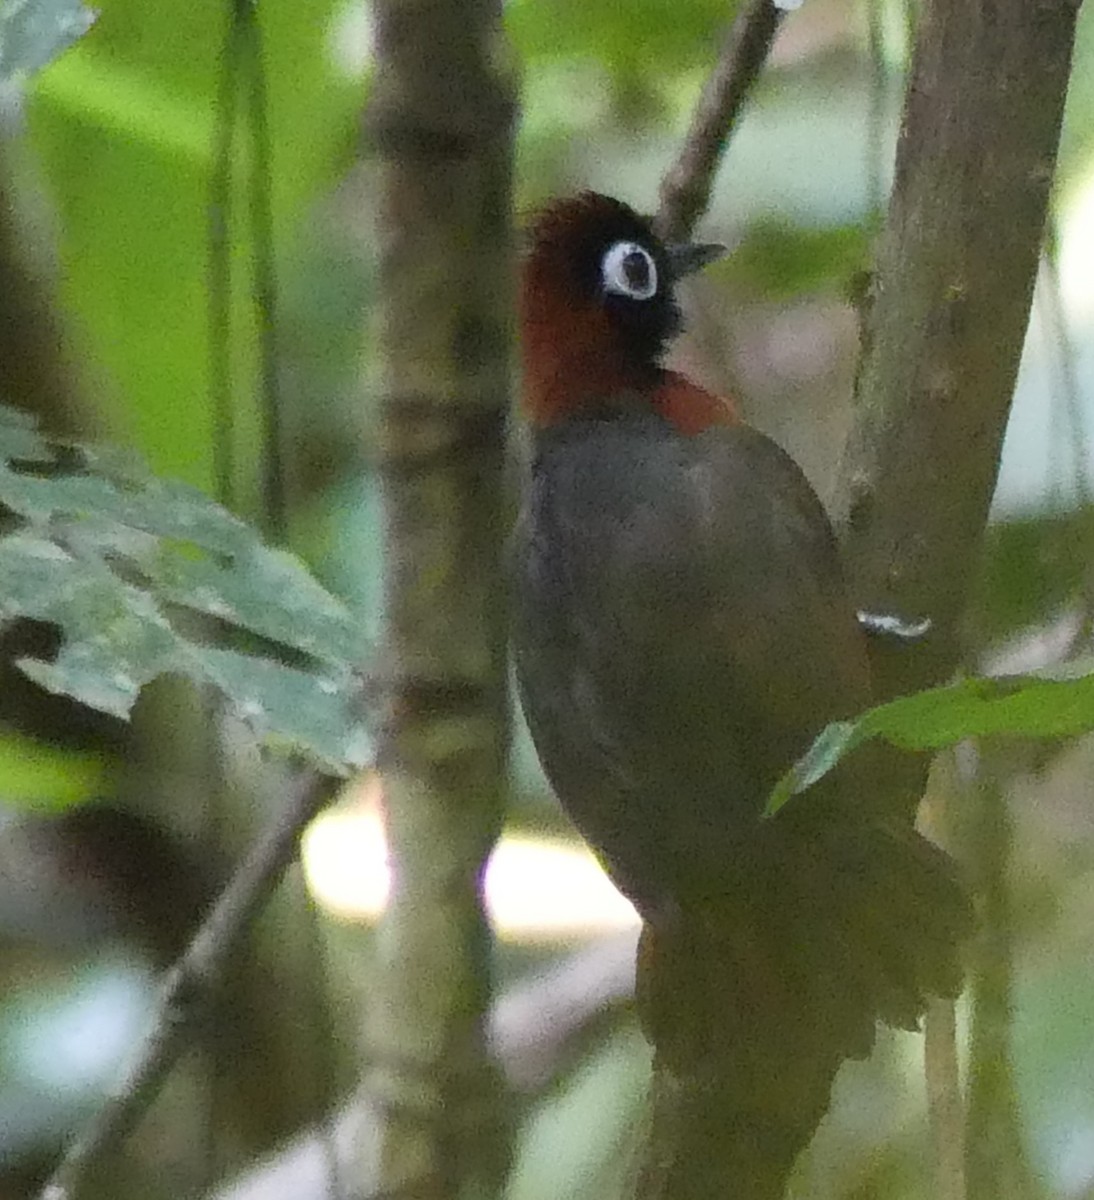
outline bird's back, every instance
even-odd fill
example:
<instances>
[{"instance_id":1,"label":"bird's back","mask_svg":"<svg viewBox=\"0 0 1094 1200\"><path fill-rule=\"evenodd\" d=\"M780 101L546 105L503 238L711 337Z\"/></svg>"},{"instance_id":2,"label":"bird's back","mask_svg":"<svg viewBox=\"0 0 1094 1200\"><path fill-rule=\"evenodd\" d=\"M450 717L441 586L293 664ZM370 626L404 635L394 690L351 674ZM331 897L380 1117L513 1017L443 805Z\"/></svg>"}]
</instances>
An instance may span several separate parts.
<instances>
[{"instance_id":1,"label":"bird's back","mask_svg":"<svg viewBox=\"0 0 1094 1200\"><path fill-rule=\"evenodd\" d=\"M831 534L820 505L795 464L770 441L746 426L715 427L695 436L678 435L656 414L635 412L577 421L539 433L526 504L516 539L516 669L526 712L544 768L573 819L605 857L619 883L641 905L661 902L650 890L709 892L731 886L743 852L754 841L768 790L826 722L858 711L869 703L865 651L843 588Z\"/></svg>"}]
</instances>

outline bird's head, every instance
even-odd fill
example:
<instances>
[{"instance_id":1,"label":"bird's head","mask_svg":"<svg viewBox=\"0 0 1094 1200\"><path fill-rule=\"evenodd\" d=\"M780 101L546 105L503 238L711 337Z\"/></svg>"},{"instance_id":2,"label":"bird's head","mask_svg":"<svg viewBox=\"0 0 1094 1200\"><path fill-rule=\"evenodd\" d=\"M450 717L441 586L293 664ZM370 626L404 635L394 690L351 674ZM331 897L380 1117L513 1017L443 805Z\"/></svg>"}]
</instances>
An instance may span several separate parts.
<instances>
[{"instance_id":1,"label":"bird's head","mask_svg":"<svg viewBox=\"0 0 1094 1200\"><path fill-rule=\"evenodd\" d=\"M723 246L704 244L666 245L655 235L651 221L616 199L590 191L551 203L533 222L521 285L521 317L525 408L533 424L550 425L569 415L615 403L617 397L657 386L661 372L660 362L668 341L679 329L680 315L675 296L676 281L725 253Z\"/></svg>"}]
</instances>

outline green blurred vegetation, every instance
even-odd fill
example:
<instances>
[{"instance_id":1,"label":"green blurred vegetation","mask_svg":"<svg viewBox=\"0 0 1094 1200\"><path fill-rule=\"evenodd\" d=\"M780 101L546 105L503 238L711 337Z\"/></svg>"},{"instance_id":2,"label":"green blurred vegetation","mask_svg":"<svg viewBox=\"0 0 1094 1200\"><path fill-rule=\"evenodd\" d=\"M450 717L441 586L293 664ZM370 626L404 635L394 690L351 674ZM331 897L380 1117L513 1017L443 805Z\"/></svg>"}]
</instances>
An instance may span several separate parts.
<instances>
[{"instance_id":1,"label":"green blurred vegetation","mask_svg":"<svg viewBox=\"0 0 1094 1200\"><path fill-rule=\"evenodd\" d=\"M86 426L138 451L158 474L212 491L214 453L209 388L209 203L226 4L103 0L93 31L27 85L23 128L7 132L0 163L27 265L47 281L64 329L63 361ZM219 877L177 796L203 790L117 782L140 775L132 760L190 734L171 695L138 714L142 749L111 725L83 727L68 708L26 716L12 690L0 733L0 789L9 805L0 895L0 1196L25 1196L65 1134L108 1082L111 1066L96 1059L66 1087L42 1075L42 1045L103 1041L103 1011L137 1013L148 1000L147 970L169 958ZM885 60L880 76L868 59L864 5L850 0L810 0L793 16L720 176L708 229L738 251L688 298L691 335L678 352L690 370L739 394L746 413L793 449L822 488L847 422L856 343L855 295L877 230L876 193L888 178L901 86L903 4L884 0ZM380 596L376 484L368 470L370 407L367 317L373 289L370 168L357 129L368 86L368 49L356 7L328 0L262 6L274 151L273 205L283 306L279 362L291 463L293 547L373 631ZM1002 789L1015 821L1007 871L1014 915L1014 1082L1040 1196L1094 1195L1093 1039L1094 811L1089 738L1010 751ZM505 15L524 78L517 195L522 209L555 192L592 184L647 206L734 5L704 0L512 0ZM1075 301L1071 347L1031 339L1018 400L1023 422L1008 445L1001 495L966 633L970 670L1002 650L1026 653L1019 669L1090 654L1090 483L1065 489L1077 428L1057 385L1056 355L1071 354L1086 412L1094 395L1094 306ZM833 1112L799 1171L802 1196L932 1197L917 1038L887 1034L873 1060L844 1070ZM519 1134L513 1198L615 1195L633 1138L646 1050L624 1026L530 1107ZM240 148L231 222L236 485L242 515L257 516L259 445L256 327L250 299L253 238L243 190L248 158ZM175 1196L201 1175L203 1076L184 1073L106 1196ZM224 1122L219 1164L240 1166L292 1128L300 1113L265 1114L294 1034L290 1004L270 1001L269 1030L238 1036L234 1058L256 1062L246 1119L238 1102ZM1066 236L1070 203L1094 178L1094 15L1086 6L1060 164L1059 217ZM517 752L518 822L538 829L557 821L525 744ZM329 932L335 993L354 997L368 931L341 927ZM306 1000L301 931L279 910L264 934ZM85 824L41 821L35 811L87 799ZM226 818L228 849L251 819L245 792ZM503 975L547 955L529 949L502 961ZM34 408L51 424L42 397L11 395L2 400ZM133 913L172 913L151 935ZM140 830L102 815L119 810L140 818ZM137 881L118 859L148 867Z\"/></svg>"},{"instance_id":2,"label":"green blurred vegetation","mask_svg":"<svg viewBox=\"0 0 1094 1200\"><path fill-rule=\"evenodd\" d=\"M39 76L27 101L28 132L56 224L60 298L88 364L88 382L111 427L141 448L154 470L208 488L212 478L211 418L208 397L208 193L217 123L217 72L226 29L226 5L204 0L177 11L130 0L107 0L91 34ZM354 121L360 106L360 87L331 70L328 52L334 3L313 1L264 9L270 125L277 155L271 198L278 242L290 256L307 210L352 162ZM241 484L254 472L256 445L254 332L247 278L251 234L242 197L238 194L229 225L239 282L232 309L237 335L233 342Z\"/></svg>"}]
</instances>

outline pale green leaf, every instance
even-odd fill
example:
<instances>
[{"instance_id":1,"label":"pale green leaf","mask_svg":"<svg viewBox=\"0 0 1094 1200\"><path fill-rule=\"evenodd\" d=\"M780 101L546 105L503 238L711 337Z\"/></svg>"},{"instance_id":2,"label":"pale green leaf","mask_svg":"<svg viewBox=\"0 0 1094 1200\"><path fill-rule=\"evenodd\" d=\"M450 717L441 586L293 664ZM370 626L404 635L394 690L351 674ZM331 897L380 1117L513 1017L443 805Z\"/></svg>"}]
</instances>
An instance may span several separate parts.
<instances>
[{"instance_id":1,"label":"pale green leaf","mask_svg":"<svg viewBox=\"0 0 1094 1200\"><path fill-rule=\"evenodd\" d=\"M780 780L770 795L765 810L765 816L771 816L778 812L793 796L807 789L824 777L861 739L857 722L842 721L832 723L825 727L813 742L807 751Z\"/></svg>"},{"instance_id":2,"label":"pale green leaf","mask_svg":"<svg viewBox=\"0 0 1094 1200\"><path fill-rule=\"evenodd\" d=\"M54 449L22 418L0 408L0 501L18 522L0 541L0 623L21 616L57 624L63 637L53 662L24 659L18 665L41 686L119 717L127 717L143 686L166 672L219 688L229 704L259 735L304 752L336 770L362 764L370 756L356 675L367 654L360 622L290 554L265 546L255 531L195 489L156 479L129 456L71 444ZM272 657L204 643L231 628L273 645ZM292 666L279 660L279 646L293 658Z\"/></svg>"},{"instance_id":3,"label":"pale green leaf","mask_svg":"<svg viewBox=\"0 0 1094 1200\"><path fill-rule=\"evenodd\" d=\"M241 625L264 637L330 662L359 661L365 651L360 623L314 579L303 573L300 562L290 555L258 546L249 547L247 552L232 560L192 553L187 546L161 541L156 554L140 555L139 562L157 593L169 600L231 623ZM272 606L268 600L271 595L280 596L280 602Z\"/></svg>"},{"instance_id":4,"label":"pale green leaf","mask_svg":"<svg viewBox=\"0 0 1094 1200\"><path fill-rule=\"evenodd\" d=\"M193 676L211 681L233 699L238 713L263 735L307 748L323 762L359 767L370 762L372 744L362 721L359 696L352 673L348 670L327 675L302 671L271 660L209 647L193 647Z\"/></svg>"},{"instance_id":5,"label":"pale green leaf","mask_svg":"<svg viewBox=\"0 0 1094 1200\"><path fill-rule=\"evenodd\" d=\"M971 737L1005 736L1060 739L1094 730L1094 672L1074 678L1046 678L1042 676L971 678L892 701L867 711L854 720L830 724L817 737L807 752L780 781L769 798L766 811L770 816L791 798L816 783L858 746L869 740L880 739L903 749L924 751L941 749Z\"/></svg>"},{"instance_id":6,"label":"pale green leaf","mask_svg":"<svg viewBox=\"0 0 1094 1200\"><path fill-rule=\"evenodd\" d=\"M0 734L0 788L5 804L27 810L46 812L64 809L102 795L111 788L111 764L105 756L55 746L13 731Z\"/></svg>"}]
</instances>

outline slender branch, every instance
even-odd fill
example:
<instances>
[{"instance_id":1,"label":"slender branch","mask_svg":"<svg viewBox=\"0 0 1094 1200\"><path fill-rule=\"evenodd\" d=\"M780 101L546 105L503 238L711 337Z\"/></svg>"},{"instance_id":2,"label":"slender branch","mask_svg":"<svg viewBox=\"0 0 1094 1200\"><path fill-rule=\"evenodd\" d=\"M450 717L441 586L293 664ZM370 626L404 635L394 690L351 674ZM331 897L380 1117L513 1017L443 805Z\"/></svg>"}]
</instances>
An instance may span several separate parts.
<instances>
[{"instance_id":1,"label":"slender branch","mask_svg":"<svg viewBox=\"0 0 1094 1200\"><path fill-rule=\"evenodd\" d=\"M273 197L275 179L274 150L270 127L266 46L258 0L235 0L232 6L232 29L238 29L237 59L241 69L247 104L250 172L247 185L252 245L252 300L258 335L258 378L262 429L261 466L262 526L267 537L276 544L285 544L289 537L290 497L284 430L279 348L280 312ZM331 1106L339 1053L330 1004L327 954L317 904L302 876L299 880L299 903L305 927L307 996L311 1037L311 1101L316 1112L325 1113ZM327 1173L327 1191L332 1200L337 1200L345 1194L331 1129L324 1119L319 1131Z\"/></svg>"},{"instance_id":2,"label":"slender branch","mask_svg":"<svg viewBox=\"0 0 1094 1200\"><path fill-rule=\"evenodd\" d=\"M1031 1168L1026 1152L1026 1136L1018 1103L1013 1047L1015 907L1011 890L1010 870L1014 844L1014 830L1009 798L1001 782L1030 767L1020 747L979 747L969 755L976 775L967 782L962 835L977 890L982 924L974 951L972 974L967 1128L964 1165L969 1200L1037 1200L1045 1193Z\"/></svg>"},{"instance_id":3,"label":"slender branch","mask_svg":"<svg viewBox=\"0 0 1094 1200\"><path fill-rule=\"evenodd\" d=\"M1026 0L924 0L898 149L895 181L865 328L854 427L842 462L836 504L852 591L858 608L932 618L932 633L911 653L875 644L875 680L880 697L921 689L947 677L959 660L958 627L996 479L998 460L1028 319L1054 169L1078 8L1073 1L1031 4Z\"/></svg>"},{"instance_id":4,"label":"slender branch","mask_svg":"<svg viewBox=\"0 0 1094 1200\"><path fill-rule=\"evenodd\" d=\"M39 1200L75 1200L84 1182L121 1144L156 1097L170 1069L190 1044L221 978L242 937L277 886L279 880L296 855L301 832L327 802L337 781L308 773L301 776L296 790L272 826L257 838L191 942L164 979L150 1027L113 1090L71 1145L41 1193Z\"/></svg>"},{"instance_id":5,"label":"slender branch","mask_svg":"<svg viewBox=\"0 0 1094 1200\"><path fill-rule=\"evenodd\" d=\"M272 195L274 180L272 141L270 137L264 45L257 2L248 0L245 4L250 95L250 136L252 163L249 191L253 244L254 304L258 324L260 393L263 426L262 465L263 522L273 541L285 542L288 531L288 502L278 355L278 297Z\"/></svg>"},{"instance_id":6,"label":"slender branch","mask_svg":"<svg viewBox=\"0 0 1094 1200\"><path fill-rule=\"evenodd\" d=\"M385 602L382 764L385 815L394 886L377 940L366 1020L367 1088L385 1115L349 1177L352 1188L436 1200L496 1193L509 1155L502 1091L485 1042L490 986L490 933L482 903L481 878L503 817L508 707L503 573L505 429L510 396L512 80L500 53L502 0L378 0L372 7L376 69L370 88L368 130L376 153L379 271L375 369L380 401L378 460L382 474Z\"/></svg>"},{"instance_id":7,"label":"slender branch","mask_svg":"<svg viewBox=\"0 0 1094 1200\"><path fill-rule=\"evenodd\" d=\"M933 1144L934 1174L933 1195L939 1200L965 1200L964 1165L964 1106L961 1094L956 1046L956 1021L954 1000L933 999L926 1016L924 1057L928 1104Z\"/></svg>"},{"instance_id":8,"label":"slender branch","mask_svg":"<svg viewBox=\"0 0 1094 1200\"><path fill-rule=\"evenodd\" d=\"M660 189L660 209L656 223L659 235L668 240L684 240L691 234L697 221L708 206L714 176L744 103L765 62L784 13L770 0L746 0L729 30L719 56L697 103L689 129L675 161L663 178Z\"/></svg>"},{"instance_id":9,"label":"slender branch","mask_svg":"<svg viewBox=\"0 0 1094 1200\"><path fill-rule=\"evenodd\" d=\"M5 156L0 155L0 279L4 280L0 292L0 399L37 414L43 426L53 432L71 435L95 433L97 425L91 406L84 403L64 340L62 327L52 304L49 281L37 277L25 251L32 238L20 219L20 208Z\"/></svg>"},{"instance_id":10,"label":"slender branch","mask_svg":"<svg viewBox=\"0 0 1094 1200\"><path fill-rule=\"evenodd\" d=\"M216 125L207 207L207 305L209 394L212 417L213 482L218 500L228 508L235 507L236 492L235 433L231 357L232 265L230 239L232 219L232 168L237 109L236 92L244 29L239 4L229 7L228 26L221 54L215 103Z\"/></svg>"},{"instance_id":11,"label":"slender branch","mask_svg":"<svg viewBox=\"0 0 1094 1200\"><path fill-rule=\"evenodd\" d=\"M886 116L889 91L887 66L885 52L883 0L866 0L868 57L869 61L869 96L866 120L865 159L866 198L871 231L880 219L885 197L883 180L886 162Z\"/></svg>"}]
</instances>

